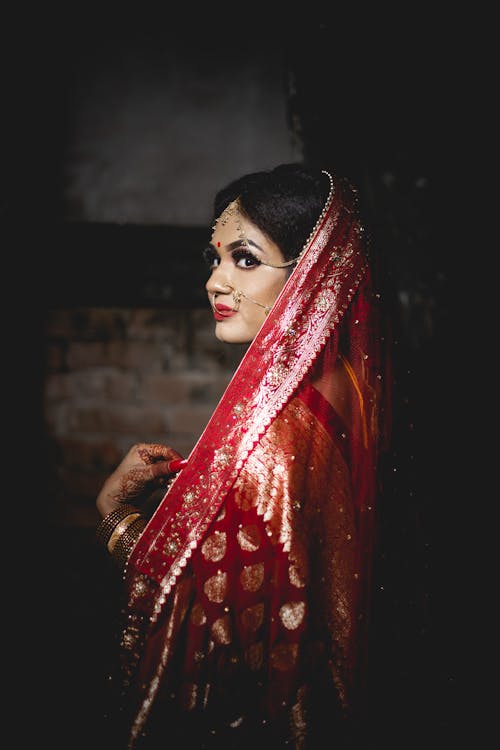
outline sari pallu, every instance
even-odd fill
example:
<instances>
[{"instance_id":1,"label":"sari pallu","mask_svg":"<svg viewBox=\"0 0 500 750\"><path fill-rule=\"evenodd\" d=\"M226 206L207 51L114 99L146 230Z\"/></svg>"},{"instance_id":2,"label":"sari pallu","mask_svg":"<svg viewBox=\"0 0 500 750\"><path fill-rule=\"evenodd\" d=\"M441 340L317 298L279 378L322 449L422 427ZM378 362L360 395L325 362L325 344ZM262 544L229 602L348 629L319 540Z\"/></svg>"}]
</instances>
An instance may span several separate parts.
<instances>
[{"instance_id":1,"label":"sari pallu","mask_svg":"<svg viewBox=\"0 0 500 750\"><path fill-rule=\"evenodd\" d=\"M334 718L355 713L362 678L369 606L383 375L378 298L374 292L363 235L350 187L336 180L335 189L301 259L239 367L185 467L163 499L133 551L125 575L128 597L122 645L125 701L131 724L130 747L154 747L173 734L173 725L194 732L192 742L238 742L241 748L263 736L278 742L291 740L302 746Z\"/></svg>"}]
</instances>

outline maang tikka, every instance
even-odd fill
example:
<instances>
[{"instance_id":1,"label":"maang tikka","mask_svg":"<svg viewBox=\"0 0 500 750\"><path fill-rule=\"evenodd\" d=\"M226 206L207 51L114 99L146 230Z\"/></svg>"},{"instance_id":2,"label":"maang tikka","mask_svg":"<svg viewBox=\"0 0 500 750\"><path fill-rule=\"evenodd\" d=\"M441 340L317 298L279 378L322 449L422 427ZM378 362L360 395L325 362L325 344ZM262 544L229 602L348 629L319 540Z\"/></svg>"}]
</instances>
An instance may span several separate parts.
<instances>
[{"instance_id":1,"label":"maang tikka","mask_svg":"<svg viewBox=\"0 0 500 750\"><path fill-rule=\"evenodd\" d=\"M212 228L214 232L219 223L224 227L230 219L234 218L236 223L236 228L238 233L238 237L243 245L245 245L251 253L251 248L243 228L241 220L241 213L239 201L239 197L230 203L227 206L216 220ZM273 264L259 259L259 264L275 268L284 268L292 265L297 262L298 257L281 264Z\"/></svg>"}]
</instances>

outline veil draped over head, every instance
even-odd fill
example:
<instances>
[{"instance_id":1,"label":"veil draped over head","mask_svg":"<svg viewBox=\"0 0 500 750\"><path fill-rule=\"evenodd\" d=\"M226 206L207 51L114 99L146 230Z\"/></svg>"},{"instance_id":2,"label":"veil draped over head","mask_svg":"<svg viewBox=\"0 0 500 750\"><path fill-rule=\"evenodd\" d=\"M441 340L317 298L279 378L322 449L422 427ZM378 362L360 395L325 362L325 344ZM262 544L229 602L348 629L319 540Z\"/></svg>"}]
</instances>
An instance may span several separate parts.
<instances>
[{"instance_id":1,"label":"veil draped over head","mask_svg":"<svg viewBox=\"0 0 500 750\"><path fill-rule=\"evenodd\" d=\"M342 712L355 703L362 677L367 637L378 484L377 464L388 438L390 374L380 297L357 208L356 192L346 181L335 178L329 199L301 257L240 364L184 468L168 490L134 548L124 574L127 587L126 624L122 639L124 668L128 682L139 682L132 736L138 738L153 713L180 637L198 644L184 650L184 671L190 671L187 705L199 705L202 678L195 657L205 665L218 652L217 670L229 676L241 660L249 671L266 674L266 709L271 717L285 705L295 716L297 733L306 720L299 717L300 692L307 683L307 665L325 664ZM196 635L203 624L205 636Z\"/></svg>"}]
</instances>

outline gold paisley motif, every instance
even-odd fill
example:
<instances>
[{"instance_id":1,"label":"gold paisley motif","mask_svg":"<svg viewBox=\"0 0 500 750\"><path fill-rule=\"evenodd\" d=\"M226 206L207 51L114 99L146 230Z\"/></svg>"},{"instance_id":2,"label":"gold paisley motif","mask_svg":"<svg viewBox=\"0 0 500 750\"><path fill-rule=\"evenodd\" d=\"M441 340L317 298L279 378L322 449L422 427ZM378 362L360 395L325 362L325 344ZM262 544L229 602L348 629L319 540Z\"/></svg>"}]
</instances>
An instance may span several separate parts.
<instances>
[{"instance_id":1,"label":"gold paisley motif","mask_svg":"<svg viewBox=\"0 0 500 750\"><path fill-rule=\"evenodd\" d=\"M226 507L224 503L217 517L216 521L219 521L224 519L226 514Z\"/></svg>"},{"instance_id":2,"label":"gold paisley motif","mask_svg":"<svg viewBox=\"0 0 500 750\"><path fill-rule=\"evenodd\" d=\"M203 608L200 603L195 603L192 609L190 616L191 622L196 626L200 626L206 623L206 616Z\"/></svg>"},{"instance_id":3,"label":"gold paisley motif","mask_svg":"<svg viewBox=\"0 0 500 750\"><path fill-rule=\"evenodd\" d=\"M241 619L244 626L250 630L255 631L260 627L263 621L264 611L264 603L260 603L242 610Z\"/></svg>"},{"instance_id":4,"label":"gold paisley motif","mask_svg":"<svg viewBox=\"0 0 500 750\"><path fill-rule=\"evenodd\" d=\"M250 524L245 526L238 531L237 537L240 547L245 551L255 551L260 547L261 537L258 527L254 524Z\"/></svg>"},{"instance_id":5,"label":"gold paisley motif","mask_svg":"<svg viewBox=\"0 0 500 750\"><path fill-rule=\"evenodd\" d=\"M217 562L225 556L227 544L226 532L216 531L205 540L201 548L202 553L205 558L206 559L213 562Z\"/></svg>"},{"instance_id":6,"label":"gold paisley motif","mask_svg":"<svg viewBox=\"0 0 500 750\"><path fill-rule=\"evenodd\" d=\"M305 586L306 582L304 577L302 577L299 569L297 565L293 564L289 566L288 573L289 579L291 584L297 588L302 588Z\"/></svg>"},{"instance_id":7,"label":"gold paisley motif","mask_svg":"<svg viewBox=\"0 0 500 750\"><path fill-rule=\"evenodd\" d=\"M223 617L217 619L211 626L211 632L213 637L216 642L222 645L227 645L231 643L231 623L228 615L224 615Z\"/></svg>"},{"instance_id":8,"label":"gold paisley motif","mask_svg":"<svg viewBox=\"0 0 500 750\"><path fill-rule=\"evenodd\" d=\"M270 656L271 666L278 671L286 671L294 667L297 659L298 651L298 644L279 644L272 649Z\"/></svg>"},{"instance_id":9,"label":"gold paisley motif","mask_svg":"<svg viewBox=\"0 0 500 750\"><path fill-rule=\"evenodd\" d=\"M240 578L241 584L244 590L254 592L260 588L262 584L264 576L264 565L262 562L252 565L244 566L240 574Z\"/></svg>"},{"instance_id":10,"label":"gold paisley motif","mask_svg":"<svg viewBox=\"0 0 500 750\"><path fill-rule=\"evenodd\" d=\"M247 492L247 489L244 483L235 484L234 502L236 506L243 511L247 511L251 509L254 501L255 497L251 492Z\"/></svg>"},{"instance_id":11,"label":"gold paisley motif","mask_svg":"<svg viewBox=\"0 0 500 750\"><path fill-rule=\"evenodd\" d=\"M291 553L293 560L298 559L302 568L305 567L305 551L308 541L304 528L304 519L301 511L296 508L298 499L309 495L309 484L315 473L309 469L311 455L324 451L328 459L331 448L331 439L324 428L300 399L294 398L284 409L281 416L272 423L251 454L234 485L235 504L243 511L254 507L266 523L266 533L273 544L282 544L284 552Z\"/></svg>"},{"instance_id":12,"label":"gold paisley motif","mask_svg":"<svg viewBox=\"0 0 500 750\"><path fill-rule=\"evenodd\" d=\"M281 620L285 628L289 630L295 630L303 621L306 610L306 606L304 602L288 602L280 607L279 614Z\"/></svg>"},{"instance_id":13,"label":"gold paisley motif","mask_svg":"<svg viewBox=\"0 0 500 750\"><path fill-rule=\"evenodd\" d=\"M262 642L258 642L249 646L245 652L245 660L251 670L254 671L258 670L262 667L263 661L263 646Z\"/></svg>"},{"instance_id":14,"label":"gold paisley motif","mask_svg":"<svg viewBox=\"0 0 500 750\"><path fill-rule=\"evenodd\" d=\"M206 595L211 602L221 603L225 598L227 586L227 572L218 571L217 574L211 577L205 581L203 589Z\"/></svg>"},{"instance_id":15,"label":"gold paisley motif","mask_svg":"<svg viewBox=\"0 0 500 750\"><path fill-rule=\"evenodd\" d=\"M296 702L290 709L291 723L290 721L293 736L296 741L305 740L307 732L308 716L306 701L307 695L307 689L305 685L298 689ZM301 745L297 745L299 748Z\"/></svg>"}]
</instances>

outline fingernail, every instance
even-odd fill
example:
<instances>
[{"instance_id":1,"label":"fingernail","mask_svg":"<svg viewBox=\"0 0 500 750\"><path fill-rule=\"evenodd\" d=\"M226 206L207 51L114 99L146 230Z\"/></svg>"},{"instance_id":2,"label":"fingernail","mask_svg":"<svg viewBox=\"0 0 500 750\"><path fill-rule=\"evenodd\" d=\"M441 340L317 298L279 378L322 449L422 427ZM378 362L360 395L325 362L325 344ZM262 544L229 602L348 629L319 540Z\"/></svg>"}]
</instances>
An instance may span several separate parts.
<instances>
[{"instance_id":1,"label":"fingernail","mask_svg":"<svg viewBox=\"0 0 500 750\"><path fill-rule=\"evenodd\" d=\"M188 461L188 459L175 459L171 461L170 461L168 466L168 470L173 473L180 471L181 469L185 467Z\"/></svg>"}]
</instances>

